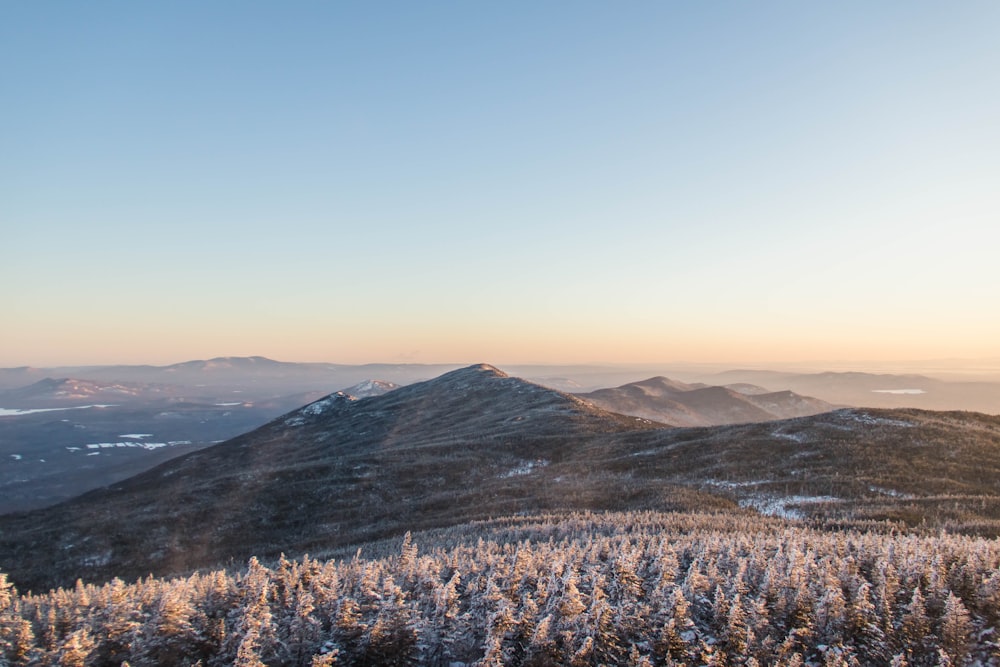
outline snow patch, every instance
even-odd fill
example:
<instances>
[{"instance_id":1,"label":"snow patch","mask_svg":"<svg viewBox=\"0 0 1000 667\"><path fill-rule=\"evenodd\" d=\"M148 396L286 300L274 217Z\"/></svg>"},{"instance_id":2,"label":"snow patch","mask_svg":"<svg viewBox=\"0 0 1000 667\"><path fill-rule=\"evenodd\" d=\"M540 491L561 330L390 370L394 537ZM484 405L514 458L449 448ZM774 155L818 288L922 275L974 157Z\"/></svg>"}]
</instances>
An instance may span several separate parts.
<instances>
[{"instance_id":1,"label":"snow patch","mask_svg":"<svg viewBox=\"0 0 1000 667\"><path fill-rule=\"evenodd\" d=\"M657 454L661 450L653 449L644 450L632 453L630 456L632 457L649 456Z\"/></svg>"},{"instance_id":2,"label":"snow patch","mask_svg":"<svg viewBox=\"0 0 1000 667\"><path fill-rule=\"evenodd\" d=\"M356 399L342 392L337 392L325 398L315 402L307 406L300 411L302 414L315 416L324 413L337 403L343 401L351 401Z\"/></svg>"},{"instance_id":3,"label":"snow patch","mask_svg":"<svg viewBox=\"0 0 1000 667\"><path fill-rule=\"evenodd\" d=\"M161 448L172 446L187 444L192 444L188 441L152 442L122 441L120 442L107 442L86 444L85 447L90 450L101 449L126 448L138 448L150 451ZM72 451L79 451L81 448L72 448L66 447Z\"/></svg>"},{"instance_id":4,"label":"snow patch","mask_svg":"<svg viewBox=\"0 0 1000 667\"><path fill-rule=\"evenodd\" d=\"M98 567L106 565L111 561L112 553L113 552L108 551L101 553L87 556L82 559L82 564L85 566Z\"/></svg>"},{"instance_id":5,"label":"snow patch","mask_svg":"<svg viewBox=\"0 0 1000 667\"><path fill-rule=\"evenodd\" d=\"M752 480L736 482L730 481L709 479L704 482L708 485L723 488L741 488L766 484L770 484L774 480Z\"/></svg>"},{"instance_id":6,"label":"snow patch","mask_svg":"<svg viewBox=\"0 0 1000 667\"><path fill-rule=\"evenodd\" d=\"M346 401L348 402L357 400L356 398L342 392L337 392L306 406L298 411L295 415L284 421L285 426L300 426L306 423L306 417L314 417L325 413L338 403Z\"/></svg>"},{"instance_id":7,"label":"snow patch","mask_svg":"<svg viewBox=\"0 0 1000 667\"><path fill-rule=\"evenodd\" d=\"M740 500L739 505L746 508L751 508L764 515L773 516L789 519L799 519L804 518L804 514L793 506L818 503L836 502L841 499L830 496L803 496L799 495L780 497L758 495Z\"/></svg>"},{"instance_id":8,"label":"snow patch","mask_svg":"<svg viewBox=\"0 0 1000 667\"><path fill-rule=\"evenodd\" d=\"M911 499L917 497L912 494L876 486L868 486L870 491L896 498L905 499Z\"/></svg>"},{"instance_id":9,"label":"snow patch","mask_svg":"<svg viewBox=\"0 0 1000 667\"><path fill-rule=\"evenodd\" d=\"M523 461L516 467L503 473L498 477L502 479L531 474L534 469L547 466L550 462L544 459L538 459L531 461Z\"/></svg>"},{"instance_id":10,"label":"snow patch","mask_svg":"<svg viewBox=\"0 0 1000 667\"><path fill-rule=\"evenodd\" d=\"M149 437L152 437L153 434L122 434L117 437L121 438L136 439L141 439Z\"/></svg>"},{"instance_id":11,"label":"snow patch","mask_svg":"<svg viewBox=\"0 0 1000 667\"><path fill-rule=\"evenodd\" d=\"M20 416L37 413L41 413L54 411L73 410L96 408L103 408L116 407L116 405L104 404L95 404L93 405L66 407L31 409L12 409L0 408L0 417L13 416Z\"/></svg>"},{"instance_id":12,"label":"snow patch","mask_svg":"<svg viewBox=\"0 0 1000 667\"><path fill-rule=\"evenodd\" d=\"M918 395L928 393L924 390L920 389L872 389L872 393L894 394L901 395Z\"/></svg>"},{"instance_id":13,"label":"snow patch","mask_svg":"<svg viewBox=\"0 0 1000 667\"><path fill-rule=\"evenodd\" d=\"M399 387L394 383L382 380L375 380L369 379L342 390L342 392L355 398L368 398L382 395Z\"/></svg>"},{"instance_id":14,"label":"snow patch","mask_svg":"<svg viewBox=\"0 0 1000 667\"><path fill-rule=\"evenodd\" d=\"M11 454L10 456L12 459L17 461L22 460L23 456L19 454Z\"/></svg>"},{"instance_id":15,"label":"snow patch","mask_svg":"<svg viewBox=\"0 0 1000 667\"><path fill-rule=\"evenodd\" d=\"M867 425L910 427L916 426L913 422L906 421L874 416L865 412L850 410L840 413L846 418L853 421Z\"/></svg>"}]
</instances>

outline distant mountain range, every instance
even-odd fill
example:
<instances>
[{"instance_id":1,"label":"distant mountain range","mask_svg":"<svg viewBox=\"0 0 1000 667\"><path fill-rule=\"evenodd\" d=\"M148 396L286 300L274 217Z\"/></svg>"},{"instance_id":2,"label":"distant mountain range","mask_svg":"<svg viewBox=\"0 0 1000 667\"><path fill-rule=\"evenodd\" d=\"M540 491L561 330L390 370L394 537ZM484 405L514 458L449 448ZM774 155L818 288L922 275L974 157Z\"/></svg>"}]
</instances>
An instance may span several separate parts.
<instances>
[{"instance_id":1,"label":"distant mountain range","mask_svg":"<svg viewBox=\"0 0 1000 667\"><path fill-rule=\"evenodd\" d=\"M754 385L709 386L702 384L688 384L662 377L655 377L643 381L577 395L596 406L609 411L641 417L675 426L709 426L767 421L818 414L832 410L836 407L821 400L799 395L790 391L772 392Z\"/></svg>"},{"instance_id":2,"label":"distant mountain range","mask_svg":"<svg viewBox=\"0 0 1000 667\"><path fill-rule=\"evenodd\" d=\"M488 517L568 510L711 510L822 518L845 523L888 521L886 528L952 529L993 534L1000 532L1000 500L995 487L1000 474L1000 418L974 414L846 409L782 421L701 428L667 428L650 420L605 411L586 400L513 377L487 365L476 365L362 400L338 392L285 415L250 433L167 462L137 476L49 508L0 517L0 562L22 589L109 578L178 573L244 559L308 552L317 555L414 530L457 525ZM665 394L680 391L677 383L655 381Z\"/></svg>"},{"instance_id":3,"label":"distant mountain range","mask_svg":"<svg viewBox=\"0 0 1000 667\"><path fill-rule=\"evenodd\" d=\"M260 357L222 357L162 366L108 366L0 369L0 513L42 507L134 475L171 457L237 436L337 389L361 399L454 370L456 365L287 363ZM677 426L706 426L760 421L817 413L838 405L940 409L972 409L992 414L1000 413L1000 385L986 382L952 382L910 374L828 373L806 374L740 370L681 380L658 377L639 381L639 367L534 365L513 367L514 374L551 388L578 393L597 407ZM141 441L118 436L143 434Z\"/></svg>"},{"instance_id":4,"label":"distant mountain range","mask_svg":"<svg viewBox=\"0 0 1000 667\"><path fill-rule=\"evenodd\" d=\"M763 370L733 370L700 378L706 382L723 385L746 383L790 390L799 393L817 397L830 403L863 407L883 407L887 408L908 407L937 410L968 410L1000 415L1000 383L992 382L947 381L914 374L881 374L854 372L788 373Z\"/></svg>"},{"instance_id":5,"label":"distant mountain range","mask_svg":"<svg viewBox=\"0 0 1000 667\"><path fill-rule=\"evenodd\" d=\"M660 366L534 365L514 365L509 370L518 376L561 391L581 393L631 383L653 376L680 378L687 383L724 386L739 392L738 384L754 385L767 393L787 391L817 398L831 404L864 407L910 407L939 410L970 410L1000 415L1000 382L953 381L912 374L885 374L854 372L794 373L763 370L731 370L720 373L708 373ZM27 367L0 369L0 390L21 388L47 378L71 378L106 384L176 385L213 392L239 391L249 399L276 398L304 392L320 391L326 393L336 388L349 387L375 378L401 385L426 380L457 368L462 364L366 364L362 365L282 362L260 357L221 357L162 366L140 365L88 366L44 368Z\"/></svg>"},{"instance_id":6,"label":"distant mountain range","mask_svg":"<svg viewBox=\"0 0 1000 667\"><path fill-rule=\"evenodd\" d=\"M213 391L238 389L254 398L269 397L307 391L324 390L328 393L332 388L350 386L376 377L403 384L433 377L459 366L455 364L424 365L414 364L378 364L356 365L281 362L261 357L221 357L208 360L198 360L163 366L127 365L33 368L27 367L0 369L0 389L18 388L48 378L79 378L95 382L179 385Z\"/></svg>"}]
</instances>

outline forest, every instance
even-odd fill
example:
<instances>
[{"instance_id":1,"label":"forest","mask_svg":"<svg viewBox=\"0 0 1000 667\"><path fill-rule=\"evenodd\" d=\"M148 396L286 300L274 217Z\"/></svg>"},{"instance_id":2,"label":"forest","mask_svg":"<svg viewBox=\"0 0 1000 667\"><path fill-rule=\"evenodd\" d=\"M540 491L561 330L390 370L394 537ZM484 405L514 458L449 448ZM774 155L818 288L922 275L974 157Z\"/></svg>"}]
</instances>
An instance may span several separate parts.
<instances>
[{"instance_id":1,"label":"forest","mask_svg":"<svg viewBox=\"0 0 1000 667\"><path fill-rule=\"evenodd\" d=\"M240 665L437 665L448 667L479 665L787 665L1000 665L996 628L1000 612L1000 541L980 537L900 531L889 523L862 530L839 529L747 514L631 512L517 516L414 534L331 557L249 563L237 571L215 570L175 579L144 578L131 583L119 581L22 594L0 576L0 662L13 665Z\"/></svg>"}]
</instances>

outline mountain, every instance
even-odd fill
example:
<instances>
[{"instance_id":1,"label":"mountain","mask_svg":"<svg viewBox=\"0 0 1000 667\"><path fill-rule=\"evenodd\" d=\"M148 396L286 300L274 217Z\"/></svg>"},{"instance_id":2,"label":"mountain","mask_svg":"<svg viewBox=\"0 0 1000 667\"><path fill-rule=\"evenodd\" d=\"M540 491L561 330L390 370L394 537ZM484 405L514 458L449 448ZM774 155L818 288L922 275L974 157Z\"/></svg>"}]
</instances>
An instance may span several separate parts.
<instances>
[{"instance_id":1,"label":"mountain","mask_svg":"<svg viewBox=\"0 0 1000 667\"><path fill-rule=\"evenodd\" d=\"M1000 534L1000 455L1000 418L977 414L846 409L788 420L699 428L675 428L602 410L579 398L508 376L489 365L461 369L375 397L358 399L339 392L287 414L250 433L170 461L140 475L55 506L28 513L0 516L0 563L22 590L88 580L174 574L258 556L328 553L417 530L454 526L491 517L580 510L690 510L771 514L887 530L956 530L994 535Z\"/></svg>"},{"instance_id":2,"label":"mountain","mask_svg":"<svg viewBox=\"0 0 1000 667\"><path fill-rule=\"evenodd\" d=\"M48 377L59 378L72 377L99 383L130 383L180 385L192 388L207 388L210 392L239 390L252 398L266 398L307 391L324 390L329 393L331 387L343 387L353 385L375 377L401 384L424 380L456 368L459 364L373 364L359 365L283 362L258 356L248 357L220 357L204 360L195 360L163 366L139 365L77 366L46 368L42 369L25 367L0 370L0 390L18 388Z\"/></svg>"},{"instance_id":3,"label":"mountain","mask_svg":"<svg viewBox=\"0 0 1000 667\"><path fill-rule=\"evenodd\" d=\"M705 426L757 422L816 414L834 409L834 406L817 399L798 395L790 391L769 392L753 385L738 385L734 388L685 383L660 376L637 382L577 395L602 409L645 418L677 426Z\"/></svg>"},{"instance_id":4,"label":"mountain","mask_svg":"<svg viewBox=\"0 0 1000 667\"><path fill-rule=\"evenodd\" d=\"M939 410L961 409L1000 414L1000 382L995 381L995 373L981 376L992 381L969 381L970 376L948 376L948 380L912 374L840 373L800 373L759 370L732 370L717 374L702 368L674 368L631 366L581 366L523 365L512 367L512 372L545 386L566 392L584 392L622 384L653 375L668 375L702 383L706 386L724 386L740 393L768 392L788 390L838 405L893 408L904 407ZM20 388L46 378L72 378L107 384L144 384L179 385L211 392L240 392L247 399L267 399L314 391L328 392L337 387L347 387L375 378L403 385L426 380L457 368L460 364L370 364L362 365L283 362L256 356L252 357L220 357L161 366L143 365L76 366L46 368L23 367L0 369L0 390ZM0 403L0 409L12 407Z\"/></svg>"},{"instance_id":5,"label":"mountain","mask_svg":"<svg viewBox=\"0 0 1000 667\"><path fill-rule=\"evenodd\" d=\"M0 390L26 386L50 376L68 375L68 373L53 373L45 369L23 366L25 367L5 368L0 368Z\"/></svg>"},{"instance_id":6,"label":"mountain","mask_svg":"<svg viewBox=\"0 0 1000 667\"><path fill-rule=\"evenodd\" d=\"M992 382L947 381L916 374L883 374L856 372L793 373L762 370L732 370L698 379L714 384L727 385L734 383L745 383L786 390L815 397L833 404L857 406L893 408L908 407L935 410L969 410L1000 415L1000 383Z\"/></svg>"},{"instance_id":7,"label":"mountain","mask_svg":"<svg viewBox=\"0 0 1000 667\"><path fill-rule=\"evenodd\" d=\"M88 403L93 404L117 403L168 398L184 394L184 388L175 386L142 384L138 383L99 382L74 378L45 378L30 385L14 389L0 391L0 404L5 408L19 408L34 409L46 407L79 405Z\"/></svg>"},{"instance_id":8,"label":"mountain","mask_svg":"<svg viewBox=\"0 0 1000 667\"><path fill-rule=\"evenodd\" d=\"M780 419L814 415L833 410L836 406L816 398L805 396L787 390L783 391L760 393L736 392L742 395L744 399Z\"/></svg>"},{"instance_id":9,"label":"mountain","mask_svg":"<svg viewBox=\"0 0 1000 667\"><path fill-rule=\"evenodd\" d=\"M92 578L178 572L246 556L309 551L378 538L404 530L450 524L463 520L561 505L567 496L594 507L614 506L622 490L597 481L601 475L580 458L587 445L611 434L632 434L652 427L645 421L599 411L579 399L506 375L491 366L480 365L451 372L431 381L405 386L381 396L355 400L344 394L334 394L284 416L248 434L171 461L138 476L68 502L34 512L0 517L0 561L6 570L35 585L66 577ZM555 487L539 486L536 470L566 462L564 481Z\"/></svg>"},{"instance_id":10,"label":"mountain","mask_svg":"<svg viewBox=\"0 0 1000 667\"><path fill-rule=\"evenodd\" d=\"M741 394L748 395L755 395L771 393L770 390L760 386L748 383L732 383L724 385L726 388Z\"/></svg>"},{"instance_id":11,"label":"mountain","mask_svg":"<svg viewBox=\"0 0 1000 667\"><path fill-rule=\"evenodd\" d=\"M366 380L342 390L343 393L359 398L366 398L381 395L398 388L400 385L388 381L380 380Z\"/></svg>"}]
</instances>

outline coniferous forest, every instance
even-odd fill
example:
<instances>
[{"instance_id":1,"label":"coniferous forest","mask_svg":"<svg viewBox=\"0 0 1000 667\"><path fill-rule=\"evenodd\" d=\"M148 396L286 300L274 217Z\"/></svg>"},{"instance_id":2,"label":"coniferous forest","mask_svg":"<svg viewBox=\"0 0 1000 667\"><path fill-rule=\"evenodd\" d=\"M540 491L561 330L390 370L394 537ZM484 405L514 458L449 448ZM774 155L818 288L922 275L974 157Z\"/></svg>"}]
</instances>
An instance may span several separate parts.
<instances>
[{"instance_id":1,"label":"coniferous forest","mask_svg":"<svg viewBox=\"0 0 1000 667\"><path fill-rule=\"evenodd\" d=\"M0 592L0 647L5 665L446 665L1000 665L996 628L1000 612L1000 541L979 537L899 533L888 524L847 531L751 515L644 512L513 517L418 534L328 559L306 558L265 563L253 559L240 571L211 571L177 579L146 578L132 583L82 584L45 593L20 593L4 579Z\"/></svg>"}]
</instances>

